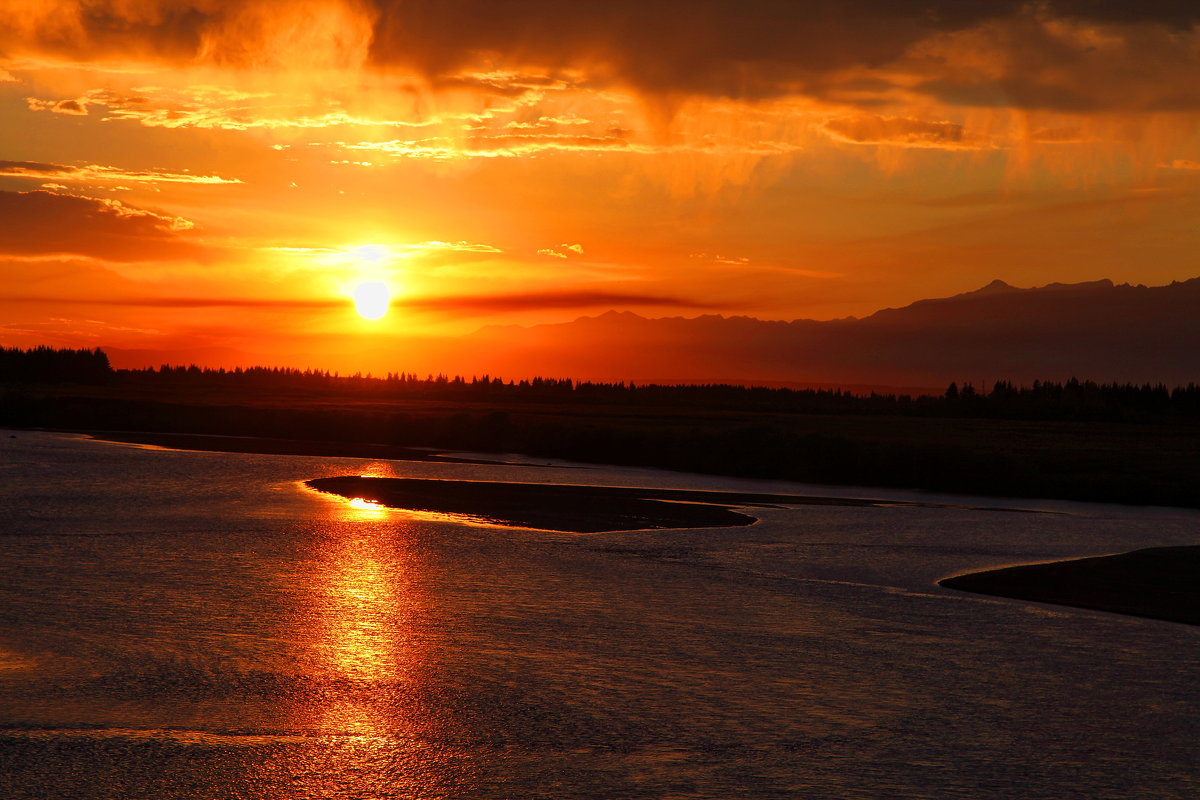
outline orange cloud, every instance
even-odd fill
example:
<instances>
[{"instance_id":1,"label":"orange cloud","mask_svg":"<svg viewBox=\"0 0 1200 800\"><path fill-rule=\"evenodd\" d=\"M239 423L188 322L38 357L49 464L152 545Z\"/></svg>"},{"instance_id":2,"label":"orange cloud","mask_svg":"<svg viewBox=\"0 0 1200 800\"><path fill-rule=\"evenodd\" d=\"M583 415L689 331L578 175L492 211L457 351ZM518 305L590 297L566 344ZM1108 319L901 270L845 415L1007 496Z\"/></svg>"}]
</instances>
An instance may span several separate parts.
<instances>
[{"instance_id":1,"label":"orange cloud","mask_svg":"<svg viewBox=\"0 0 1200 800\"><path fill-rule=\"evenodd\" d=\"M36 111L48 110L55 113L83 116L87 115L86 103L75 99L67 99L59 101L46 101L31 97L26 100L29 108Z\"/></svg>"},{"instance_id":2,"label":"orange cloud","mask_svg":"<svg viewBox=\"0 0 1200 800\"><path fill-rule=\"evenodd\" d=\"M97 165L73 166L49 163L16 161L0 161L0 177L33 178L54 178L59 180L89 182L142 182L151 183L160 182L210 185L239 184L240 180L219 177L157 171L132 171L114 167Z\"/></svg>"},{"instance_id":3,"label":"orange cloud","mask_svg":"<svg viewBox=\"0 0 1200 800\"><path fill-rule=\"evenodd\" d=\"M500 97L556 90L568 82L600 91L624 85L666 103L683 95L752 100L801 95L867 108L907 90L962 106L1040 108L1074 111L1108 109L1178 110L1200 108L1200 89L1189 78L1197 67L1200 6L1173 2L1099 3L1089 0L995 0L971 4L956 0L659 0L618 0L585 4L546 0L449 0L418 4L384 0L40 0L0 0L0 50L14 56L39 56L94 63L107 59L311 74L323 82L331 72L370 69L383 74L411 73L437 91L467 90Z\"/></svg>"},{"instance_id":4,"label":"orange cloud","mask_svg":"<svg viewBox=\"0 0 1200 800\"><path fill-rule=\"evenodd\" d=\"M537 250L537 254L560 259L568 259L568 253L578 256L584 255L584 250L581 244L563 244L558 246L559 250L551 248L545 248Z\"/></svg>"},{"instance_id":5,"label":"orange cloud","mask_svg":"<svg viewBox=\"0 0 1200 800\"><path fill-rule=\"evenodd\" d=\"M38 190L29 192L0 192L0 218L6 222L0 228L0 253L19 255L52 254L74 254L116 261L174 260L200 257L205 252L200 246L181 237L180 233L194 226L189 220L126 205L114 200L102 200Z\"/></svg>"},{"instance_id":6,"label":"orange cloud","mask_svg":"<svg viewBox=\"0 0 1200 800\"><path fill-rule=\"evenodd\" d=\"M836 140L857 144L887 145L903 147L957 150L962 149L977 149L989 146L990 142L982 137L968 134L961 124L945 121L928 121L905 117L885 117L874 115L860 115L853 117L845 117L829 120L824 127Z\"/></svg>"}]
</instances>

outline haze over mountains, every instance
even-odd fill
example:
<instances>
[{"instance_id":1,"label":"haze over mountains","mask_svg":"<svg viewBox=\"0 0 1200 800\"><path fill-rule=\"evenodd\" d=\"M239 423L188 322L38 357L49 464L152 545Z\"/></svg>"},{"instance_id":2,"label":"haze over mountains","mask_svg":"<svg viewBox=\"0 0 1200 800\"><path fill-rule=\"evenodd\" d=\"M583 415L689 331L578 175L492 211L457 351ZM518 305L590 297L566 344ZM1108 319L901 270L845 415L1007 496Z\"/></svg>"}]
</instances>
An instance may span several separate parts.
<instances>
[{"instance_id":1,"label":"haze over mountains","mask_svg":"<svg viewBox=\"0 0 1200 800\"><path fill-rule=\"evenodd\" d=\"M754 383L772 385L872 387L941 391L951 380L986 386L999 379L1020 383L1076 377L1102 382L1186 384L1200 381L1200 277L1164 286L1116 285L1108 280L1017 289L998 279L976 291L880 311L861 319L776 321L714 315L649 319L624 310L559 324L487 327L462 338L400 342L387 356L387 363L370 362L362 368L378 374L394 371L472 376L486 374L512 380L536 375L601 381ZM270 364L270 359L229 351L174 353L108 350L116 367L195 362L207 366ZM297 367L325 367L325 359L319 358Z\"/></svg>"},{"instance_id":2,"label":"haze over mountains","mask_svg":"<svg viewBox=\"0 0 1200 800\"><path fill-rule=\"evenodd\" d=\"M471 336L461 361L494 374L568 375L611 380L704 382L708 381L920 387L943 387L950 381L972 381L979 385L1002 379L1020 382L1077 377L1100 381L1181 384L1200 380L1200 278L1158 287L1115 285L1109 280L1021 289L997 280L976 291L880 311L862 319L773 321L712 315L689 318L647 319L629 312L612 312L567 323L532 327L488 327Z\"/></svg>"}]
</instances>

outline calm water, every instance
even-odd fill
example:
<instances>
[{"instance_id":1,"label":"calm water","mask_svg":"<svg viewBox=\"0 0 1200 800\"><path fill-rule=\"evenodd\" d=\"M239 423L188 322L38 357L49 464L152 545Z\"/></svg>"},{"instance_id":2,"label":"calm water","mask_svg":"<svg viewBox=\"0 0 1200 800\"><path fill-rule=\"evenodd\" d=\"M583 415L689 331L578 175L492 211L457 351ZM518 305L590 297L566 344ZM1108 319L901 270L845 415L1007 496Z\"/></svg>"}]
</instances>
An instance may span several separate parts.
<instances>
[{"instance_id":1,"label":"calm water","mask_svg":"<svg viewBox=\"0 0 1200 800\"><path fill-rule=\"evenodd\" d=\"M1022 798L1194 798L1200 795L1200 631L1188 626L953 593L934 584L946 575L988 566L1200 541L1200 513L1012 500L1035 513L959 508L795 507L763 511L760 524L740 528L578 535L486 527L353 505L300 487L310 477L357 474L803 492L812 487L634 470L455 465L165 451L102 443L63 435L2 432L0 453L0 798Z\"/></svg>"}]
</instances>

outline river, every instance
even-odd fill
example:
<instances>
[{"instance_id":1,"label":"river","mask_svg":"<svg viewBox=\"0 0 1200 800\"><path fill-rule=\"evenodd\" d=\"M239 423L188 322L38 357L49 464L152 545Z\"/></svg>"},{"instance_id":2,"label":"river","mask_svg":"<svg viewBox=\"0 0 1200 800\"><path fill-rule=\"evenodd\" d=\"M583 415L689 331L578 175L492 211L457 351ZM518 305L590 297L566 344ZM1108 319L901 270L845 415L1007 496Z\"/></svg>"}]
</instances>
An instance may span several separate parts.
<instances>
[{"instance_id":1,"label":"river","mask_svg":"<svg viewBox=\"0 0 1200 800\"><path fill-rule=\"evenodd\" d=\"M100 442L66 434L2 431L0 452L0 796L10 800L272 798L946 798L1045 800L1200 797L1200 634L1186 625L958 593L935 585L944 576L995 566L1198 542L1200 511L952 497L883 490L819 487L587 465L484 465L193 452ZM746 527L574 534L481 525L455 517L385 509L311 491L303 481L337 474L661 487L922 500L932 505L800 506L748 510L760 522Z\"/></svg>"}]
</instances>

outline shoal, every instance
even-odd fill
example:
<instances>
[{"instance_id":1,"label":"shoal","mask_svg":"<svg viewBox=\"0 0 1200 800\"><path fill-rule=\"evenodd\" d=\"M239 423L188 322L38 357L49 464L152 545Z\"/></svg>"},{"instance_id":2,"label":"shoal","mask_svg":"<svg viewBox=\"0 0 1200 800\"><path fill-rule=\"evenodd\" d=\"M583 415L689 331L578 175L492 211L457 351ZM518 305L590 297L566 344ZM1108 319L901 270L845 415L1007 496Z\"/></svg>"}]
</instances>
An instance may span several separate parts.
<instances>
[{"instance_id":1,"label":"shoal","mask_svg":"<svg viewBox=\"0 0 1200 800\"><path fill-rule=\"evenodd\" d=\"M1191 624L1200 624L1200 546L1144 548L1127 553L1040 564L1016 566L957 576L939 581L942 586L982 594L1099 610Z\"/></svg>"},{"instance_id":2,"label":"shoal","mask_svg":"<svg viewBox=\"0 0 1200 800\"><path fill-rule=\"evenodd\" d=\"M805 504L874 506L873 502L861 500L784 495L576 485L343 476L306 481L314 489L392 507L420 511L459 514L497 524L557 531L588 533L625 530L737 526L753 524L756 519L732 507Z\"/></svg>"}]
</instances>

